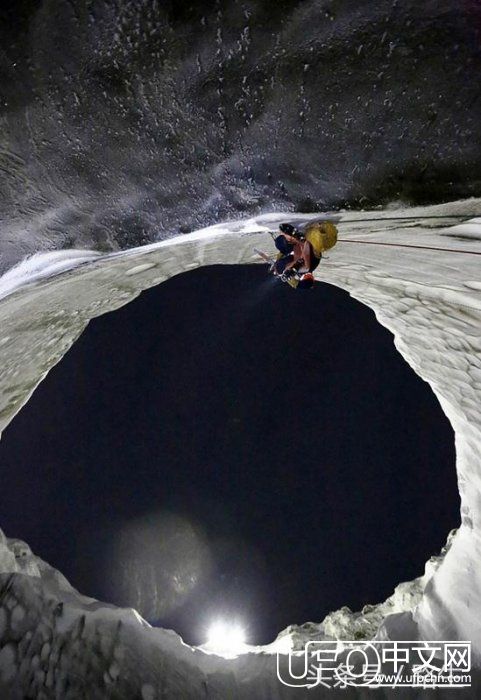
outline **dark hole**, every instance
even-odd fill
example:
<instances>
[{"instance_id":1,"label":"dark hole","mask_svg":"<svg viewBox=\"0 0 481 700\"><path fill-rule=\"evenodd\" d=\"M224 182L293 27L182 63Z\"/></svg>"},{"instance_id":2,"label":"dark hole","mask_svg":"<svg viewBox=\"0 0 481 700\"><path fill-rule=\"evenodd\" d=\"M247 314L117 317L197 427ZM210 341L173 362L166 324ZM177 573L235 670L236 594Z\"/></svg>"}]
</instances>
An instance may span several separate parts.
<instances>
[{"instance_id":1,"label":"dark hole","mask_svg":"<svg viewBox=\"0 0 481 700\"><path fill-rule=\"evenodd\" d=\"M251 643L269 642L287 624L322 620L326 613L346 604L355 609L386 599L396 584L422 574L425 561L443 545L448 531L459 523L452 430L429 386L414 374L394 348L392 335L376 322L373 312L334 287L319 284L312 292L297 292L268 278L263 266L215 266L177 276L118 311L95 320L59 365L53 370L9 428L0 444L2 487L9 497L0 502L0 521L7 534L27 540L33 550L63 572L81 592L116 603L135 604L118 585L123 572L112 564L112 541L127 523L154 513L173 513L200 529L211 555L211 569L178 605L150 620L176 630L190 643L202 643L208 621L219 614L234 615L245 621ZM162 560L157 568L138 565L137 576L165 575ZM156 540L144 543L155 559Z\"/></svg>"}]
</instances>

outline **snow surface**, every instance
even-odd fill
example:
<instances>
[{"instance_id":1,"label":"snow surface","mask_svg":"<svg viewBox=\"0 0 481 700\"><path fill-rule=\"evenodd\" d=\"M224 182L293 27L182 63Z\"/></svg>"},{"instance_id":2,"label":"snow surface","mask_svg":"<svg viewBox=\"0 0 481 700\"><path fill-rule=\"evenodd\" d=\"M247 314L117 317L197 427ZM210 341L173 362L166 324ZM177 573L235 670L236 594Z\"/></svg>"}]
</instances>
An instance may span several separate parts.
<instances>
[{"instance_id":1,"label":"snow surface","mask_svg":"<svg viewBox=\"0 0 481 700\"><path fill-rule=\"evenodd\" d=\"M399 586L388 600L353 614L347 607L328 615L323 622L289 627L272 644L229 659L186 646L174 632L151 628L134 610L121 610L79 595L60 574L32 554L27 544L0 536L0 690L6 698L70 698L272 698L299 697L299 690L283 687L276 678L276 651L301 650L308 639L372 639L471 639L475 664L481 665L481 403L481 218L481 201L472 199L431 207L337 214L340 232L339 243L317 269L317 278L343 288L374 310L379 321L393 333L395 345L415 371L431 385L455 431L459 490L461 499L461 525L450 535L445 550L426 564L424 576ZM144 247L104 256L86 251L39 254L23 262L0 279L0 350L3 362L0 383L0 431L12 420L50 368L57 363L84 329L90 319L128 303L142 291L175 275L201 265L259 263L253 248L272 249L266 230L274 229L286 215L270 215L220 225ZM368 697L366 692L342 690L342 697ZM322 697L322 690L311 690L308 697ZM455 216L464 215L469 223L459 223ZM417 697L413 689L405 697Z\"/></svg>"}]
</instances>

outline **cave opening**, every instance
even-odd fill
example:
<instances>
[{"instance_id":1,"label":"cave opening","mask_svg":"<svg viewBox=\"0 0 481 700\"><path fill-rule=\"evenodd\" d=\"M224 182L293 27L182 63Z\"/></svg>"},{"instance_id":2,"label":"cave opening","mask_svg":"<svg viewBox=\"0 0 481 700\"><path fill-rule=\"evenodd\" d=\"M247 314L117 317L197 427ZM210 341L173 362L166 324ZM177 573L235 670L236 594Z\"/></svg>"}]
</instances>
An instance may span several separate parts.
<instances>
[{"instance_id":1,"label":"cave opening","mask_svg":"<svg viewBox=\"0 0 481 700\"><path fill-rule=\"evenodd\" d=\"M263 266L211 266L176 276L114 313L95 319L59 364L54 368L7 430L0 444L4 492L11 496L0 504L0 523L8 535L24 538L37 554L59 569L79 591L108 602L136 607L153 623L177 630L187 643L202 644L206 627L218 614L245 621L249 643L267 643L288 624L322 620L328 612L346 604L354 609L386 599L398 582L420 576L424 562L444 544L447 532L458 524L459 513L452 430L429 386L417 377L394 348L392 335L377 322L372 311L337 288L324 284L305 294L266 279Z\"/></svg>"}]
</instances>

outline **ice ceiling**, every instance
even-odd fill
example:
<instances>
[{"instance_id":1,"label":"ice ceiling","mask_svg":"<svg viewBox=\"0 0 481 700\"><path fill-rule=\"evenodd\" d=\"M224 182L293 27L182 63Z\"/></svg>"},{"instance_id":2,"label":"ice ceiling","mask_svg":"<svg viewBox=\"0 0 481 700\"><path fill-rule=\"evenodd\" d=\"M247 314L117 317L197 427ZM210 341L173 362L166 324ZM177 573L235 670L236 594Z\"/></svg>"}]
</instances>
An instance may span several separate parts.
<instances>
[{"instance_id":1,"label":"ice ceiling","mask_svg":"<svg viewBox=\"0 0 481 700\"><path fill-rule=\"evenodd\" d=\"M128 248L226 220L277 210L318 211L347 204L368 207L400 197L423 204L479 194L481 121L479 93L481 11L477 0L438 0L431 2L384 0L248 0L166 1L94 0L87 2L56 0L3 0L0 14L2 110L0 271L30 252L85 246L102 252Z\"/></svg>"},{"instance_id":2,"label":"ice ceiling","mask_svg":"<svg viewBox=\"0 0 481 700\"><path fill-rule=\"evenodd\" d=\"M0 689L12 696L79 698L79 689L88 687L89 698L104 698L115 689L116 697L223 698L235 691L239 698L291 697L291 691L281 686L276 677L274 650L300 649L308 639L332 638L471 639L475 661L481 664L481 444L481 275L480 271L481 239L481 200L468 200L432 207L339 214L340 242L316 272L319 279L341 287L374 310L380 323L394 333L396 347L416 372L431 385L455 431L458 480L461 502L461 525L440 557L432 557L420 579L399 585L387 601L354 614L346 608L332 613L321 623L288 628L273 644L229 660L185 646L176 634L149 627L135 612L120 610L79 595L60 574L32 554L26 544L0 538ZM194 267L222 263L255 263L254 246L266 248L266 231L283 219L275 214L216 226L198 232L123 252L104 256L86 251L66 251L35 256L0 279L0 349L2 360L0 388L0 430L8 424L52 366L61 359L92 317L117 309L147 288Z\"/></svg>"}]
</instances>

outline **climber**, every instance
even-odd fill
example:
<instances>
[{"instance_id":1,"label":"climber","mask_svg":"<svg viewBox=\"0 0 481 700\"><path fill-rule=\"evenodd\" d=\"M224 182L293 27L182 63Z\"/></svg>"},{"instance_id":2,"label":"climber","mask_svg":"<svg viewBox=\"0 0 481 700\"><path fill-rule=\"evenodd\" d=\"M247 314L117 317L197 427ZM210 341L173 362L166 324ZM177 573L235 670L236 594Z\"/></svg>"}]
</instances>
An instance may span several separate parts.
<instances>
[{"instance_id":1,"label":"climber","mask_svg":"<svg viewBox=\"0 0 481 700\"><path fill-rule=\"evenodd\" d=\"M271 233L276 247L279 253L275 261L272 265L271 270L275 276L282 276L286 269L290 270L293 269L302 256L302 243L304 240L300 231L291 224L287 223L281 223L277 234Z\"/></svg>"},{"instance_id":2,"label":"climber","mask_svg":"<svg viewBox=\"0 0 481 700\"><path fill-rule=\"evenodd\" d=\"M279 254L275 260L271 260L265 254L261 254L263 258L270 262L270 272L295 288L312 288L314 281L312 273L319 265L323 252L333 247L337 241L337 228L332 222L326 221L317 222L312 220L301 230L288 223L280 224L278 234L271 233Z\"/></svg>"},{"instance_id":3,"label":"climber","mask_svg":"<svg viewBox=\"0 0 481 700\"><path fill-rule=\"evenodd\" d=\"M291 270L296 272L311 273L317 268L322 257L321 250L318 255L310 241L306 239L302 242L297 242L294 246L289 258L283 268L283 272L288 272Z\"/></svg>"},{"instance_id":4,"label":"climber","mask_svg":"<svg viewBox=\"0 0 481 700\"><path fill-rule=\"evenodd\" d=\"M284 272L288 273L291 269L299 273L312 273L318 266L322 257L322 253L331 248L337 243L337 228L333 223L326 221L321 222L312 222L307 225L301 235L301 241L295 244L292 251L292 259L288 262L284 268Z\"/></svg>"}]
</instances>

